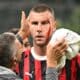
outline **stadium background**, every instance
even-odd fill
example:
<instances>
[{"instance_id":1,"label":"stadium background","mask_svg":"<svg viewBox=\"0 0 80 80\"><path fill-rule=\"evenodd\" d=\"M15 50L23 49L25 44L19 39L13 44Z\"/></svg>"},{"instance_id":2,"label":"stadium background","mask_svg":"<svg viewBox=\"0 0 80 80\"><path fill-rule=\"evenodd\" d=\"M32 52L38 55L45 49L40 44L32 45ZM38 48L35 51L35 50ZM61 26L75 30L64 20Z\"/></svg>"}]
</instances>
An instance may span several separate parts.
<instances>
[{"instance_id":1,"label":"stadium background","mask_svg":"<svg viewBox=\"0 0 80 80\"><path fill-rule=\"evenodd\" d=\"M10 29L14 27L20 27L21 12L23 9L26 13L26 15L27 15L29 11L32 6L37 4L40 3L45 3L52 7L55 11L55 15L58 22L59 29L61 27L63 27L68 28L79 33L80 33L80 0L0 0L0 33L5 32L3 31L8 31Z\"/></svg>"}]
</instances>

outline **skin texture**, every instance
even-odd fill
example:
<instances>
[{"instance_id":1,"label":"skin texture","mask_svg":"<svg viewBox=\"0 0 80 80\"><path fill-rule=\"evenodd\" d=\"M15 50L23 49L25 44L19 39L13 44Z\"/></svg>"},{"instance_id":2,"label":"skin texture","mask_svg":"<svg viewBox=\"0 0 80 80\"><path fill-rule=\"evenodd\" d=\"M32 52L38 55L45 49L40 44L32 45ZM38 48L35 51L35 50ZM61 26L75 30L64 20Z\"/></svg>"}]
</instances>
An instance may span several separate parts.
<instances>
[{"instance_id":1,"label":"skin texture","mask_svg":"<svg viewBox=\"0 0 80 80\"><path fill-rule=\"evenodd\" d=\"M30 21L29 19L29 21L30 31L33 38L33 43L37 43L35 44L44 46L49 40L49 39L51 36L52 31L51 31L52 29L54 32L55 28L54 26L54 30L53 27L51 25L51 21L49 20L53 17L52 16L48 11L44 12L39 14L35 12L31 12L29 16ZM36 16L36 17L35 18L35 16ZM54 23L55 25L55 22Z\"/></svg>"}]
</instances>

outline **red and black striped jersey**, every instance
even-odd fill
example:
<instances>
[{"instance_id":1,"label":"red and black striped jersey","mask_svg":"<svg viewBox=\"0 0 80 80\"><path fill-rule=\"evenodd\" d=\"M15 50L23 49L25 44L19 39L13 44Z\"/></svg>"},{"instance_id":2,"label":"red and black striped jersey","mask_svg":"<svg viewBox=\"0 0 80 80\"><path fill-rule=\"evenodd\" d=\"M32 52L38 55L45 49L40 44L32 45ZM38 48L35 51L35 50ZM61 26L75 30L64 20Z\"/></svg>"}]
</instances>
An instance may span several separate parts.
<instances>
[{"instance_id":1,"label":"red and black striped jersey","mask_svg":"<svg viewBox=\"0 0 80 80\"><path fill-rule=\"evenodd\" d=\"M78 54L76 57L71 60L66 60L66 65L65 66L61 71L60 75L59 76L59 80L80 80L80 56Z\"/></svg>"},{"instance_id":2,"label":"red and black striped jersey","mask_svg":"<svg viewBox=\"0 0 80 80\"><path fill-rule=\"evenodd\" d=\"M23 76L24 80L45 80L45 76L46 66L46 61L45 60L41 61L34 59L34 58L31 53L27 51L28 52L24 52L28 55L27 56L24 60L24 78ZM26 56L26 55L25 54L25 56Z\"/></svg>"},{"instance_id":3,"label":"red and black striped jersey","mask_svg":"<svg viewBox=\"0 0 80 80\"><path fill-rule=\"evenodd\" d=\"M20 70L24 69L23 72L24 75L23 76L24 80L45 80L46 65L46 61L45 60L43 61L38 60L34 59L34 58L31 53L30 51L25 51L24 55L27 57L24 57L23 63L25 64L23 65L24 67ZM60 71L59 78L59 80L80 80L80 56L77 56L71 60L66 60L66 64L64 68ZM22 72L23 71L19 72L22 73Z\"/></svg>"}]
</instances>

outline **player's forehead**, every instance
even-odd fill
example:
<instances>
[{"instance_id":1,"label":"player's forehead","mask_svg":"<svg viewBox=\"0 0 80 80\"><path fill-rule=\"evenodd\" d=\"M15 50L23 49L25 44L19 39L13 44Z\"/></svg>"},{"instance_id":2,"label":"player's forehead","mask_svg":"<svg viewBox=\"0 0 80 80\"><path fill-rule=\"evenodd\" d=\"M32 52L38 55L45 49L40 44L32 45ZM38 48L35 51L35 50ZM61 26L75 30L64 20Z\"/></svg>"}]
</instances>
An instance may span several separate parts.
<instances>
[{"instance_id":1,"label":"player's forehead","mask_svg":"<svg viewBox=\"0 0 80 80\"><path fill-rule=\"evenodd\" d=\"M37 12L31 11L29 15L29 19L31 20L34 19L32 20L37 19L42 19L40 18L44 19L48 19L52 17L53 17L52 13L48 11L42 12Z\"/></svg>"}]
</instances>

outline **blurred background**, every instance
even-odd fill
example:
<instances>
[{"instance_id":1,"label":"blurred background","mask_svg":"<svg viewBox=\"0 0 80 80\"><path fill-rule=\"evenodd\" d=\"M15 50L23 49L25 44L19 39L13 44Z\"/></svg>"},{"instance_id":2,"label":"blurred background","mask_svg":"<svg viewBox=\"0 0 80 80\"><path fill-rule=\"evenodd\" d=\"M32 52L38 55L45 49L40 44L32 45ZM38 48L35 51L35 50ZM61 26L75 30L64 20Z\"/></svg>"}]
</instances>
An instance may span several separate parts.
<instances>
[{"instance_id":1,"label":"blurred background","mask_svg":"<svg viewBox=\"0 0 80 80\"><path fill-rule=\"evenodd\" d=\"M58 28L61 28L62 27L70 29L79 33L80 35L80 0L0 0L0 33L5 32L3 31L8 31L10 29L14 27L20 27L21 12L23 9L26 13L27 16L29 12L29 11L33 5L35 5L39 3L45 3L52 7L55 11L56 20L58 21Z\"/></svg>"}]
</instances>

